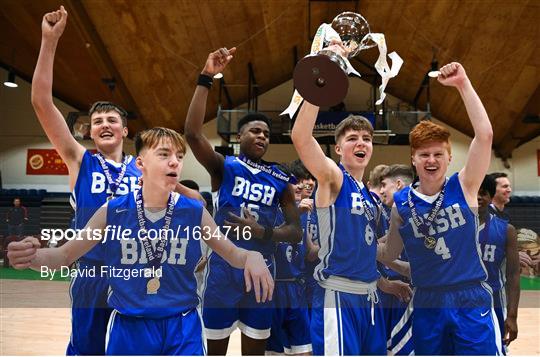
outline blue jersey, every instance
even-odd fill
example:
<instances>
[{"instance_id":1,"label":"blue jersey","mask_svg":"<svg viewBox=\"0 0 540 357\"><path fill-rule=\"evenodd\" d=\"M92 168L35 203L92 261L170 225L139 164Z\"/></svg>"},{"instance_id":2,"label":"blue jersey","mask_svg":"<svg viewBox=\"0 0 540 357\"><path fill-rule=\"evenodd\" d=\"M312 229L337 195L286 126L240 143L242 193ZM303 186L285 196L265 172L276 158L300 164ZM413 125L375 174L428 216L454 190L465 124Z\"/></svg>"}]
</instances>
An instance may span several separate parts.
<instances>
[{"instance_id":1,"label":"blue jersey","mask_svg":"<svg viewBox=\"0 0 540 357\"><path fill-rule=\"evenodd\" d=\"M378 226L379 230L378 238L379 238L387 234L389 229L390 223L390 219L391 209L383 205L382 208L384 210L384 214L381 214L380 222ZM379 273L384 277L390 280L404 280L405 277L391 269L382 263L377 260L377 265ZM404 249L399 257L399 260L407 262L408 258Z\"/></svg>"},{"instance_id":2,"label":"blue jersey","mask_svg":"<svg viewBox=\"0 0 540 357\"><path fill-rule=\"evenodd\" d=\"M344 278L365 283L375 282L379 276L376 265L376 229L377 205L364 185L348 175L340 163L340 167L343 172L343 180L341 189L333 205L326 208L317 208L320 246L319 257L321 261L315 270L315 279L321 282L332 276ZM365 210L366 204L374 215L374 219L368 220ZM357 189L361 188L361 195ZM363 203L360 196L364 197Z\"/></svg>"},{"instance_id":3,"label":"blue jersey","mask_svg":"<svg viewBox=\"0 0 540 357\"><path fill-rule=\"evenodd\" d=\"M447 180L443 202L429 230L429 235L437 241L434 249L429 249L425 246L424 237L413 221L408 202L408 193L412 189L411 197L418 214L425 219L435 204L426 200L435 199L421 195L409 186L394 194L394 200L399 214L403 221L402 225L399 229L411 266L412 283L416 286L423 288L440 287L485 280L487 275L481 260L478 239L478 217L468 206L459 181L457 172Z\"/></svg>"},{"instance_id":4,"label":"blue jersey","mask_svg":"<svg viewBox=\"0 0 540 357\"><path fill-rule=\"evenodd\" d=\"M73 228L78 229L84 228L97 209L101 207L112 193L109 187L108 181L98 159L96 154L86 151L83 156L77 179L70 200L75 213ZM140 170L136 167L134 158L130 155L125 158L127 164L127 168L121 183L114 194L117 196L125 195L139 188L138 184L138 180L141 175ZM102 246L103 245L99 244L83 256L81 260L101 260ZM116 180L121 170L121 164L106 160L106 164L108 168L113 180Z\"/></svg>"},{"instance_id":5,"label":"blue jersey","mask_svg":"<svg viewBox=\"0 0 540 357\"><path fill-rule=\"evenodd\" d=\"M192 199L173 193L176 202L169 228L173 234L168 236L168 243L165 248L161 262L162 275L158 292L154 294L147 294L148 277L132 275L128 280L125 276L129 272L140 272L150 267L143 245L138 237L139 227L134 193L110 200L107 209L107 225L127 233L130 228L131 234L125 239L118 239L118 233L111 231L106 235L104 262L111 290L108 301L109 305L124 315L152 318L161 318L176 315L196 307L199 303L197 292L197 284L194 269L201 256L201 243L194 233L200 228L203 206L198 200ZM147 218L146 227L150 238L152 238L151 231L155 233L165 225L163 217L152 223ZM154 249L158 239L151 239Z\"/></svg>"},{"instance_id":6,"label":"blue jersey","mask_svg":"<svg viewBox=\"0 0 540 357\"><path fill-rule=\"evenodd\" d=\"M306 252L306 247L305 245L306 233L304 229L303 233L302 242L298 243L278 242L276 246L275 256L276 280L285 279L294 279L299 278L303 275L305 267L304 261ZM282 213L280 212L277 226L284 222ZM307 214L302 214L300 218L301 218L302 227L304 227L304 223L306 219Z\"/></svg>"},{"instance_id":7,"label":"blue jersey","mask_svg":"<svg viewBox=\"0 0 540 357\"><path fill-rule=\"evenodd\" d=\"M506 278L505 271L507 234L508 222L494 215L488 214L486 221L480 228L479 238L480 242L482 258L483 261L488 273L488 283L491 287L493 291L501 290L504 286Z\"/></svg>"},{"instance_id":8,"label":"blue jersey","mask_svg":"<svg viewBox=\"0 0 540 357\"><path fill-rule=\"evenodd\" d=\"M311 238L313 242L320 246L319 240L317 211L315 206L312 211L307 213L306 218L306 225L301 227L311 234ZM313 275L316 267L321 261L317 259L314 261L305 261L305 271L306 279L309 281L314 279Z\"/></svg>"},{"instance_id":9,"label":"blue jersey","mask_svg":"<svg viewBox=\"0 0 540 357\"><path fill-rule=\"evenodd\" d=\"M260 169L250 166L239 158L232 156L226 156L224 164L222 183L216 196L216 206L215 221L220 226L225 226L230 213L240 216L242 207L248 209L261 226L275 227L278 221L278 213L280 209L280 200L288 185L288 176L284 173L274 164L266 164L275 175ZM242 232L236 232L229 230L228 238L236 245L249 250L254 250L266 255L274 254L275 242L253 238L249 239L243 239ZM280 174L282 178L275 177ZM229 229L225 228L224 233Z\"/></svg>"},{"instance_id":10,"label":"blue jersey","mask_svg":"<svg viewBox=\"0 0 540 357\"><path fill-rule=\"evenodd\" d=\"M382 203L380 199L375 193L371 192L371 197L374 199L378 206L380 215L378 220L377 229L377 238L380 238L387 234L390 224L390 209Z\"/></svg>"}]
</instances>

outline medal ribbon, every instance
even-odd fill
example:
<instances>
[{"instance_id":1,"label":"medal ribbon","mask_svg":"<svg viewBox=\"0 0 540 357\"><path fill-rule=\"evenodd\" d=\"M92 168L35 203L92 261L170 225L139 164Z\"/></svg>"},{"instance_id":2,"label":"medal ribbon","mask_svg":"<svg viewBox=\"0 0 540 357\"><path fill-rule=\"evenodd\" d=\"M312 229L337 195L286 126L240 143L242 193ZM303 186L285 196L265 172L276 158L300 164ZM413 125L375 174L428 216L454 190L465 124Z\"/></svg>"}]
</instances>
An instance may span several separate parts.
<instances>
[{"instance_id":1,"label":"medal ribbon","mask_svg":"<svg viewBox=\"0 0 540 357\"><path fill-rule=\"evenodd\" d=\"M343 172L347 177L353 181L357 189L363 207L367 217L368 221L375 221L375 214L371 209L371 208L368 204L366 199L365 199L360 186L355 178L352 177L343 167L341 163L340 164L340 168L341 167ZM380 212L377 212L377 216L379 216Z\"/></svg>"},{"instance_id":2,"label":"medal ribbon","mask_svg":"<svg viewBox=\"0 0 540 357\"><path fill-rule=\"evenodd\" d=\"M243 154L238 155L238 159L245 163L249 166L253 168L258 169L271 175L274 177L286 182L291 182L292 184L292 177L276 171L272 166L267 164L263 162L255 162L248 158Z\"/></svg>"},{"instance_id":3,"label":"medal ribbon","mask_svg":"<svg viewBox=\"0 0 540 357\"><path fill-rule=\"evenodd\" d=\"M426 238L430 237L429 230L431 226L442 205L444 198L445 193L446 181L441 191L434 204L434 206L428 216L425 220L418 214L414 205L412 201L412 193L411 195L412 188L412 184L408 192L408 204L411 211L411 215L414 223L419 230L424 236Z\"/></svg>"},{"instance_id":4,"label":"medal ribbon","mask_svg":"<svg viewBox=\"0 0 540 357\"><path fill-rule=\"evenodd\" d=\"M139 225L141 241L151 267L158 268L161 263L161 259L166 246L167 246L168 242L166 235L170 226L175 205L173 196L170 192L168 200L167 207L164 219L164 224L160 232L160 237L154 252L152 245L147 236L146 223L146 219L144 215L144 206L142 194L142 188L137 191L135 201L136 203L137 217Z\"/></svg>"},{"instance_id":5,"label":"medal ribbon","mask_svg":"<svg viewBox=\"0 0 540 357\"><path fill-rule=\"evenodd\" d=\"M111 197L115 196L117 190L122 180L125 175L127 168L127 164L128 156L124 156L120 172L116 180L113 180L108 166L107 165L104 157L99 151L96 156L100 164L105 175L111 191Z\"/></svg>"}]
</instances>

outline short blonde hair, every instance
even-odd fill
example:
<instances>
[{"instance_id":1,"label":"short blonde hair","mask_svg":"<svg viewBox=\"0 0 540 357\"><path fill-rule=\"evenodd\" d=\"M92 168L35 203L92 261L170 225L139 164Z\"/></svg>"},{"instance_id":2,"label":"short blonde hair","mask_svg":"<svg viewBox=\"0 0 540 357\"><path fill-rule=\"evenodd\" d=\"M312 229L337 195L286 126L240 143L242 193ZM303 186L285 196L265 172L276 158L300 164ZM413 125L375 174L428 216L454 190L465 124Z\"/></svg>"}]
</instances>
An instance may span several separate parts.
<instances>
[{"instance_id":1,"label":"short blonde hair","mask_svg":"<svg viewBox=\"0 0 540 357\"><path fill-rule=\"evenodd\" d=\"M182 135L175 131L171 129L162 127L155 127L150 129L144 130L138 133L135 138L135 143L136 155L139 155L142 150L146 148L155 148L163 140L167 139L171 142L174 147L184 154L186 153L187 147L185 140Z\"/></svg>"},{"instance_id":2,"label":"short blonde hair","mask_svg":"<svg viewBox=\"0 0 540 357\"><path fill-rule=\"evenodd\" d=\"M423 120L415 126L409 135L409 140L412 154L414 154L417 149L426 144L432 142L440 142L448 144L447 147L448 153L451 154L450 131L444 127L427 120Z\"/></svg>"}]
</instances>

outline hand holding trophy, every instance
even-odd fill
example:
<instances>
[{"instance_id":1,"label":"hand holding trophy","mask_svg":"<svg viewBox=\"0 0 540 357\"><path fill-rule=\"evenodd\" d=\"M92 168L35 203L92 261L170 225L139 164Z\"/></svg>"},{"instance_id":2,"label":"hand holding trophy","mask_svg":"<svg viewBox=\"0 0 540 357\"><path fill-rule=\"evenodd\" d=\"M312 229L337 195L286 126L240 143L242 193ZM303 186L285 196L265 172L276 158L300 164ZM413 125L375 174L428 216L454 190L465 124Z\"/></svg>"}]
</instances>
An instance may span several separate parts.
<instances>
[{"instance_id":1,"label":"hand holding trophy","mask_svg":"<svg viewBox=\"0 0 540 357\"><path fill-rule=\"evenodd\" d=\"M352 12L343 12L335 17L331 24L322 24L318 29L313 41L310 54L299 61L294 71L293 78L296 90L290 105L282 114L288 114L292 117L304 99L317 106L333 106L344 100L348 90L348 74L360 75L350 64L349 59L359 54L360 51L376 46L379 48L379 57L375 65L376 70L382 76L381 96L377 104L381 104L385 97L384 90L389 79L397 75L403 63L402 59L394 52L388 56L393 60L391 70L386 61L386 45L384 35L371 33L369 25L360 14Z\"/></svg>"}]
</instances>

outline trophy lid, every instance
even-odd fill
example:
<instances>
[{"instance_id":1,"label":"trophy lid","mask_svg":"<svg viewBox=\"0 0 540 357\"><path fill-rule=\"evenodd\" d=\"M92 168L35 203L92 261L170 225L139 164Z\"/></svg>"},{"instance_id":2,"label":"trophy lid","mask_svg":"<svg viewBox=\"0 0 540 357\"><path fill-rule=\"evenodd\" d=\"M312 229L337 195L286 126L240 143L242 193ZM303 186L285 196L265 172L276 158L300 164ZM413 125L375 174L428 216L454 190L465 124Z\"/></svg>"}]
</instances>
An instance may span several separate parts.
<instances>
[{"instance_id":1,"label":"trophy lid","mask_svg":"<svg viewBox=\"0 0 540 357\"><path fill-rule=\"evenodd\" d=\"M342 12L333 19L331 26L339 34L344 46L350 50L349 58L356 56L361 50L367 49L376 46L376 44L365 37L370 33L370 28L368 22L360 14L352 12Z\"/></svg>"}]
</instances>

